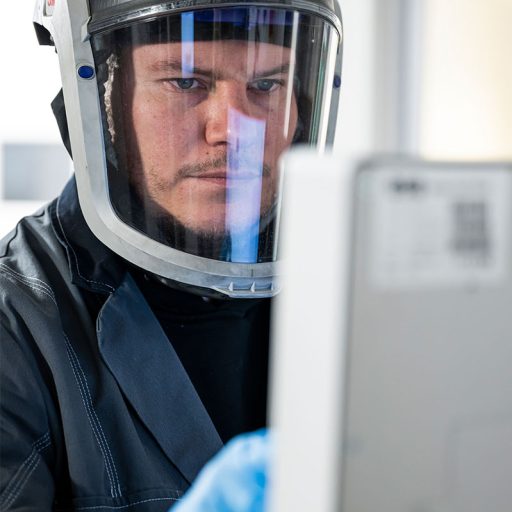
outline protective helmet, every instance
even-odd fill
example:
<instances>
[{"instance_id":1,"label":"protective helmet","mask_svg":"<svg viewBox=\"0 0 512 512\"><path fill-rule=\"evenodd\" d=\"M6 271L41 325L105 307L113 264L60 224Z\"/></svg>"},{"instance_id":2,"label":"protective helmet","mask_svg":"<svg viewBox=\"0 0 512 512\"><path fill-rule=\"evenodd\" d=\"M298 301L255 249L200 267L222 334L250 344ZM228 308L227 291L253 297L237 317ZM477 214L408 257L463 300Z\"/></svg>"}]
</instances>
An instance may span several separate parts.
<instances>
[{"instance_id":1,"label":"protective helmet","mask_svg":"<svg viewBox=\"0 0 512 512\"><path fill-rule=\"evenodd\" d=\"M281 181L278 158L290 145L302 143L322 149L333 142L341 78L342 23L337 0L176 0L168 3L151 0L37 0L34 22L41 44L54 44L59 57L64 97L80 205L88 225L97 238L123 258L165 281L170 280L194 289L236 297L270 297L277 292L278 235L281 200Z\"/></svg>"}]
</instances>

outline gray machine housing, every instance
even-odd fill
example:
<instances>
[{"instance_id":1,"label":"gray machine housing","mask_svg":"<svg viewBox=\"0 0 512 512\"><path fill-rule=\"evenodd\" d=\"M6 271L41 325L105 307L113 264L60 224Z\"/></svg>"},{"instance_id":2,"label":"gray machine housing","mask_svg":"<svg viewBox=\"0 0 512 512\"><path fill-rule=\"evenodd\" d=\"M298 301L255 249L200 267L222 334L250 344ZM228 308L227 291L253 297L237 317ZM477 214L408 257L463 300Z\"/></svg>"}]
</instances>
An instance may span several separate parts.
<instances>
[{"instance_id":1,"label":"gray machine housing","mask_svg":"<svg viewBox=\"0 0 512 512\"><path fill-rule=\"evenodd\" d=\"M376 158L348 170L340 169L335 156L322 158L307 152L290 154L286 163L287 209L284 213L285 233L283 256L286 266L283 292L278 298L274 329L271 390L271 421L278 433L270 510L346 512L509 512L512 501L510 478L512 471L512 314L512 163L429 162L396 158ZM316 265L311 237L292 227L299 221L323 227L318 234L325 256L323 266ZM319 169L316 189L306 169L313 164ZM305 200L310 208L304 213Z\"/></svg>"}]
</instances>

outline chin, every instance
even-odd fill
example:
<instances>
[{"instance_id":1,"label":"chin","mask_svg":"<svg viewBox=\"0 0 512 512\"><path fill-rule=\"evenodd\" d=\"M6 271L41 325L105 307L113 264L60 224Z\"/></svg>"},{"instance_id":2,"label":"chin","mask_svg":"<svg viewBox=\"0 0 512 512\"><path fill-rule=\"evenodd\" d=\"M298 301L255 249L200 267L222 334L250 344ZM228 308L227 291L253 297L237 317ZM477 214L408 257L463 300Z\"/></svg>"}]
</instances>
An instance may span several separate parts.
<instances>
[{"instance_id":1,"label":"chin","mask_svg":"<svg viewBox=\"0 0 512 512\"><path fill-rule=\"evenodd\" d=\"M225 217L223 215L221 219L217 219L208 218L203 221L196 219L194 221L190 221L190 219L180 219L179 217L175 217L179 224L180 224L187 230L198 235L211 236L223 236L227 233Z\"/></svg>"}]
</instances>

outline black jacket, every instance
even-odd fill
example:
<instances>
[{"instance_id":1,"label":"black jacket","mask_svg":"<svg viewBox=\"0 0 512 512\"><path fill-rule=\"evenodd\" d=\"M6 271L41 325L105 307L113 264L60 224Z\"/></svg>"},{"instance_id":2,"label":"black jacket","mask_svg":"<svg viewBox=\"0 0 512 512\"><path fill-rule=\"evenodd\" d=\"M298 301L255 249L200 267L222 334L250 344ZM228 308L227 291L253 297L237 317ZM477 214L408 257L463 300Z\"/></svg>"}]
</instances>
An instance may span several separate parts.
<instances>
[{"instance_id":1,"label":"black jacket","mask_svg":"<svg viewBox=\"0 0 512 512\"><path fill-rule=\"evenodd\" d=\"M0 511L88 510L93 511L164 511L180 498L205 462L222 447L220 438L175 352L125 265L120 265L116 256L97 240L87 227L79 208L75 184L72 179L59 199L34 216L24 219L0 245L0 419Z\"/></svg>"}]
</instances>

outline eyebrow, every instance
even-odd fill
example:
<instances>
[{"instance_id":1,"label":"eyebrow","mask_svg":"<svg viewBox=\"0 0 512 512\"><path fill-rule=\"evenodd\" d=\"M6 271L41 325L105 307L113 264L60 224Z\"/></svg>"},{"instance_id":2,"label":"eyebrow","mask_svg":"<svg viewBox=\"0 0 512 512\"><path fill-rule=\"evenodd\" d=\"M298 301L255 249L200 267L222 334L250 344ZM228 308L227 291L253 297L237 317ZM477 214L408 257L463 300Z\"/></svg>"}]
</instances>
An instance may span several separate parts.
<instances>
[{"instance_id":1,"label":"eyebrow","mask_svg":"<svg viewBox=\"0 0 512 512\"><path fill-rule=\"evenodd\" d=\"M150 65L150 69L157 72L162 71L173 71L181 73L185 70L181 60L160 60ZM258 78L287 72L290 65L288 62L266 70L260 71L253 78ZM186 70L191 74L196 75L208 76L212 76L212 70L198 67L195 67L190 70ZM219 78L222 78L222 71L214 74Z\"/></svg>"},{"instance_id":2,"label":"eyebrow","mask_svg":"<svg viewBox=\"0 0 512 512\"><path fill-rule=\"evenodd\" d=\"M266 76L270 76L272 75L284 73L288 71L290 67L290 63L288 62L286 63L267 70L262 71L255 75L255 78Z\"/></svg>"}]
</instances>

